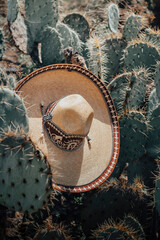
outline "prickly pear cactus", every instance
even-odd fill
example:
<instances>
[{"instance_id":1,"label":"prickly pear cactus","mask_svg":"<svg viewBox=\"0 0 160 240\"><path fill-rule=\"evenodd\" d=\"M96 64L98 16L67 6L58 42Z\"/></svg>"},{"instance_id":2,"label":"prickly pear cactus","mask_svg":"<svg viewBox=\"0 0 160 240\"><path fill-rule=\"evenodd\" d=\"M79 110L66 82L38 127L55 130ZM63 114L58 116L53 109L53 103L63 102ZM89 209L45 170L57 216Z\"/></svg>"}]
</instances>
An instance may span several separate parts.
<instances>
[{"instance_id":1,"label":"prickly pear cactus","mask_svg":"<svg viewBox=\"0 0 160 240\"><path fill-rule=\"evenodd\" d=\"M27 211L31 213L36 211L44 206L50 193L50 187L49 168L45 161L45 158L41 158L37 157L37 151L31 141L24 136L17 136L12 133L8 133L2 141L1 139L0 148L0 203L10 209L17 211L23 212Z\"/></svg>"},{"instance_id":2,"label":"prickly pear cactus","mask_svg":"<svg viewBox=\"0 0 160 240\"><path fill-rule=\"evenodd\" d=\"M93 235L94 239L98 240L102 239L115 240L121 239L136 240L141 239L145 240L145 237L144 232L140 223L136 219L131 216L127 216L124 218L125 219L118 222L112 221L114 220L109 219L107 223L105 223L102 225L96 230L95 230Z\"/></svg>"},{"instance_id":3,"label":"prickly pear cactus","mask_svg":"<svg viewBox=\"0 0 160 240\"><path fill-rule=\"evenodd\" d=\"M29 129L28 121L27 112L26 108L23 102L19 96L13 91L9 89L5 88L0 88L0 127L1 125L0 134L1 138L9 129L15 131L20 131L21 129L27 133Z\"/></svg>"},{"instance_id":4,"label":"prickly pear cactus","mask_svg":"<svg viewBox=\"0 0 160 240\"><path fill-rule=\"evenodd\" d=\"M7 20L10 22L12 22L16 20L19 8L18 5L18 1L16 0L7 0L7 5L8 9L7 14Z\"/></svg>"},{"instance_id":5,"label":"prickly pear cactus","mask_svg":"<svg viewBox=\"0 0 160 240\"><path fill-rule=\"evenodd\" d=\"M135 236L136 234L138 238L143 238L141 239L145 240L145 234L143 229L141 225L138 220L133 217L134 216L129 215L127 216L125 216L124 220L124 224L126 224L129 228L133 229L133 231L135 232Z\"/></svg>"},{"instance_id":6,"label":"prickly pear cactus","mask_svg":"<svg viewBox=\"0 0 160 240\"><path fill-rule=\"evenodd\" d=\"M79 34L79 39L80 37L81 41L86 42L89 37L90 29L88 21L80 14L76 13L72 13L74 14L67 15L64 19L63 22L68 25Z\"/></svg>"},{"instance_id":7,"label":"prickly pear cactus","mask_svg":"<svg viewBox=\"0 0 160 240\"><path fill-rule=\"evenodd\" d=\"M68 26L66 24L62 23L58 23L56 27L57 30L60 36L62 45L62 49L64 49L68 47L74 47L72 48L80 53L81 51L82 42L81 41L79 38L77 33Z\"/></svg>"},{"instance_id":8,"label":"prickly pear cactus","mask_svg":"<svg viewBox=\"0 0 160 240\"><path fill-rule=\"evenodd\" d=\"M147 140L147 133L148 127L147 122L145 117L142 112L136 111L129 111L128 113L121 116L119 122L120 126L121 136L120 154L119 159L122 164L123 161L125 165L126 162L131 162L134 160L139 158L144 155L145 151L145 147Z\"/></svg>"},{"instance_id":9,"label":"prickly pear cactus","mask_svg":"<svg viewBox=\"0 0 160 240\"><path fill-rule=\"evenodd\" d=\"M127 181L121 181L113 178L108 182L103 185L96 191L89 193L81 209L80 214L83 230L87 237L89 236L91 230L97 229L98 225L103 224L107 219L111 218L114 220L120 218L125 217L126 214L134 214L139 220L139 221L144 223L145 218L144 215L146 215L148 211L146 207L145 199L147 199L147 193L145 187L140 187L139 182L134 181L134 184L128 184Z\"/></svg>"},{"instance_id":10,"label":"prickly pear cactus","mask_svg":"<svg viewBox=\"0 0 160 240\"><path fill-rule=\"evenodd\" d=\"M123 39L119 38L119 34L117 37L116 34L113 38L107 37L107 38L104 42L105 49L106 49L104 58L105 57L107 57L108 61L107 60L106 68L108 69L107 76L105 79L105 83L108 84L114 76L120 72L123 66L123 62L121 62L121 59L123 55L123 52L126 46L126 42Z\"/></svg>"},{"instance_id":11,"label":"prickly pear cactus","mask_svg":"<svg viewBox=\"0 0 160 240\"><path fill-rule=\"evenodd\" d=\"M132 71L134 67L144 67L148 68L152 71L156 70L155 69L156 62L160 60L160 54L158 45L155 44L155 43L147 41L146 40L142 38L143 39L137 39L133 41L129 42L124 54L124 62L125 66L128 71Z\"/></svg>"},{"instance_id":12,"label":"prickly pear cactus","mask_svg":"<svg viewBox=\"0 0 160 240\"><path fill-rule=\"evenodd\" d=\"M41 37L43 37L43 31L46 26L55 27L58 20L59 15L58 12L58 1L56 0L34 0L36 1L29 0L25 0L25 21L27 26L28 38L29 39L28 44L28 52L30 53L33 49L34 43L40 42Z\"/></svg>"},{"instance_id":13,"label":"prickly pear cactus","mask_svg":"<svg viewBox=\"0 0 160 240\"><path fill-rule=\"evenodd\" d=\"M117 5L115 4L109 4L111 5L107 6L107 12L106 12L108 23L109 29L114 33L115 33L119 30L118 29L120 14L119 9Z\"/></svg>"},{"instance_id":14,"label":"prickly pear cactus","mask_svg":"<svg viewBox=\"0 0 160 240\"><path fill-rule=\"evenodd\" d=\"M143 68L138 68L136 69L135 69L131 72L125 72L116 76L108 85L108 88L110 92L118 113L119 114L127 111L128 110L137 110L143 107L145 103L146 91L146 86L150 79L150 75L147 69Z\"/></svg>"},{"instance_id":15,"label":"prickly pear cactus","mask_svg":"<svg viewBox=\"0 0 160 240\"><path fill-rule=\"evenodd\" d=\"M51 27L47 27L43 32L43 36L41 43L41 52L42 64L45 65L60 63L61 63L63 59L63 55L62 50L63 49L62 40L60 36L60 35L56 29Z\"/></svg>"},{"instance_id":16,"label":"prickly pear cactus","mask_svg":"<svg viewBox=\"0 0 160 240\"><path fill-rule=\"evenodd\" d=\"M140 30L141 26L141 16L135 15L136 14L133 14L129 15L129 16L126 21L123 29L123 37L124 37L126 41L130 41L137 37L138 34Z\"/></svg>"},{"instance_id":17,"label":"prickly pear cactus","mask_svg":"<svg viewBox=\"0 0 160 240\"><path fill-rule=\"evenodd\" d=\"M92 73L93 73L103 81L106 79L108 71L107 73L107 69L108 70L106 66L108 62L107 56L105 56L106 49L103 42L100 38L96 37L92 37L87 41L87 45L89 52L89 68Z\"/></svg>"}]
</instances>

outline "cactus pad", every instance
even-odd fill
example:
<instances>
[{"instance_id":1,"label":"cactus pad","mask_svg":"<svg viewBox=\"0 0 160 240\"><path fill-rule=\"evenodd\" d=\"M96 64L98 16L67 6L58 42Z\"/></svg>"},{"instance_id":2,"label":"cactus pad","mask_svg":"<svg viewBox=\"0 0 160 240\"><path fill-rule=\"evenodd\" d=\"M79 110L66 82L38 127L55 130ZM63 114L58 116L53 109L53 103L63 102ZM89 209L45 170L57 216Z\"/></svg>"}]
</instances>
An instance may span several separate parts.
<instances>
[{"instance_id":1,"label":"cactus pad","mask_svg":"<svg viewBox=\"0 0 160 240\"><path fill-rule=\"evenodd\" d=\"M105 50L106 48L105 56L108 60L106 66L106 67L108 70L107 77L105 78L105 82L108 83L109 83L114 76L119 73L123 66L123 65L120 61L123 55L123 51L126 46L126 42L122 39L118 38L109 38L104 42Z\"/></svg>"},{"instance_id":2,"label":"cactus pad","mask_svg":"<svg viewBox=\"0 0 160 240\"><path fill-rule=\"evenodd\" d=\"M56 29L49 27L48 27L44 30L43 35L44 36L41 42L41 56L43 65L55 64L56 63L61 63L63 59L63 53L61 52L63 48L62 45L62 40L60 36L60 35Z\"/></svg>"},{"instance_id":3,"label":"cactus pad","mask_svg":"<svg viewBox=\"0 0 160 240\"><path fill-rule=\"evenodd\" d=\"M37 211L40 207L41 209L45 203L50 192L50 185L48 176L49 172L49 168L46 164L44 159L39 159L36 155L36 151L33 145L30 140L27 140L25 136L9 136L1 141L0 148L0 203L10 209L17 211L23 212L27 211L30 213Z\"/></svg>"},{"instance_id":4,"label":"cactus pad","mask_svg":"<svg viewBox=\"0 0 160 240\"><path fill-rule=\"evenodd\" d=\"M123 185L116 179L112 178L111 180L107 182L100 188L98 192L91 192L87 197L81 209L80 214L84 233L89 236L89 231L96 229L98 225L102 224L109 218L116 219L121 218L127 214L133 214L140 219L145 221L144 215L147 211L146 205L144 201L140 201L139 193L136 190L136 186L127 184ZM145 194L142 193L144 199L146 199Z\"/></svg>"},{"instance_id":5,"label":"cactus pad","mask_svg":"<svg viewBox=\"0 0 160 240\"><path fill-rule=\"evenodd\" d=\"M99 227L100 228L94 231L94 236L96 240L104 239L113 240L123 239L132 240L136 240L141 239L145 240L145 235L142 227L140 223L136 219L129 215L125 217L123 221L115 222L109 218L108 223L107 222L103 225Z\"/></svg>"},{"instance_id":6,"label":"cactus pad","mask_svg":"<svg viewBox=\"0 0 160 240\"><path fill-rule=\"evenodd\" d=\"M143 114L137 111L131 111L127 114L122 116L119 123L120 125L120 138L121 142L120 147L120 151L119 162L124 163L128 162L129 163L139 158L144 155L145 151L145 145L147 141L147 123L145 118Z\"/></svg>"},{"instance_id":7,"label":"cactus pad","mask_svg":"<svg viewBox=\"0 0 160 240\"><path fill-rule=\"evenodd\" d=\"M127 19L124 26L123 33L123 37L124 37L126 41L130 41L137 37L138 34L140 30L141 26L141 16L136 16L135 14L131 14Z\"/></svg>"},{"instance_id":8,"label":"cactus pad","mask_svg":"<svg viewBox=\"0 0 160 240\"><path fill-rule=\"evenodd\" d=\"M17 0L7 0L8 4L7 3L8 8L7 15L7 20L10 22L14 22L16 20L18 12L19 9Z\"/></svg>"},{"instance_id":9,"label":"cactus pad","mask_svg":"<svg viewBox=\"0 0 160 240\"><path fill-rule=\"evenodd\" d=\"M73 13L73 14L68 15L64 18L63 22L68 25L74 30L78 33L81 40L81 41L85 42L89 37L90 30L89 25L87 21L82 15L77 13Z\"/></svg>"},{"instance_id":10,"label":"cactus pad","mask_svg":"<svg viewBox=\"0 0 160 240\"><path fill-rule=\"evenodd\" d=\"M20 97L14 92L6 88L1 88L0 91L0 127L1 125L0 132L0 136L3 136L4 132L7 132L9 128L10 129L15 131L22 128L25 132L28 132L29 128L28 123L27 111L25 106Z\"/></svg>"},{"instance_id":11,"label":"cactus pad","mask_svg":"<svg viewBox=\"0 0 160 240\"><path fill-rule=\"evenodd\" d=\"M87 46L89 51L89 57L90 55L89 62L89 67L90 71L96 75L99 78L103 81L107 76L107 68L106 66L108 62L107 56L105 54L106 50L105 46L103 42L100 38L96 37L92 37L94 38L90 38L87 42Z\"/></svg>"},{"instance_id":12,"label":"cactus pad","mask_svg":"<svg viewBox=\"0 0 160 240\"><path fill-rule=\"evenodd\" d=\"M148 81L149 77L149 73L146 69L140 68L142 69L136 69L132 72L124 72L124 73L117 76L109 83L108 88L114 101L116 108L117 109L119 114L122 110L123 111L134 109L134 110L140 108L144 105L145 99L146 89L146 85Z\"/></svg>"},{"instance_id":13,"label":"cactus pad","mask_svg":"<svg viewBox=\"0 0 160 240\"><path fill-rule=\"evenodd\" d=\"M62 40L61 41L62 45L62 49L64 49L68 47L73 47L73 49L79 52L81 51L81 45L82 43L79 38L77 33L68 26L66 24L62 23L58 23L56 27L57 30Z\"/></svg>"},{"instance_id":14,"label":"cactus pad","mask_svg":"<svg viewBox=\"0 0 160 240\"><path fill-rule=\"evenodd\" d=\"M132 71L134 68L139 67L143 67L150 68L150 70L154 71L156 62L159 60L160 60L160 57L159 50L156 45L150 42L147 42L136 39L138 40L133 42L129 43L128 47L125 49L124 60L125 66L128 71Z\"/></svg>"},{"instance_id":15,"label":"cactus pad","mask_svg":"<svg viewBox=\"0 0 160 240\"><path fill-rule=\"evenodd\" d=\"M41 39L42 36L43 38L43 31L46 26L55 27L58 20L59 15L58 12L58 1L56 0L49 0L51 1L45 0L34 0L36 1L29 0L25 0L25 11L26 17L25 15L25 20L27 27L28 39L29 37L28 45L28 49L29 53L32 52L35 41L37 43L39 43Z\"/></svg>"},{"instance_id":16,"label":"cactus pad","mask_svg":"<svg viewBox=\"0 0 160 240\"><path fill-rule=\"evenodd\" d=\"M118 31L118 27L119 23L120 13L117 5L115 4L110 4L107 9L107 13L108 23L110 30L114 33L116 33Z\"/></svg>"}]
</instances>

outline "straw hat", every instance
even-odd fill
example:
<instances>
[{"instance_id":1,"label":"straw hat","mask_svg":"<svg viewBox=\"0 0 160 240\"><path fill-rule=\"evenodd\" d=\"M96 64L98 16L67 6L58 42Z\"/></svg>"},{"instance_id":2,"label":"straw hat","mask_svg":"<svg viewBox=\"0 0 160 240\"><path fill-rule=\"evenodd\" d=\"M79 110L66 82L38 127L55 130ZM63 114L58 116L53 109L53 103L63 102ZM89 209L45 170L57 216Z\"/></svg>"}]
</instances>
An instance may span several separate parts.
<instances>
[{"instance_id":1,"label":"straw hat","mask_svg":"<svg viewBox=\"0 0 160 240\"><path fill-rule=\"evenodd\" d=\"M73 192L82 192L90 190L102 184L111 174L118 160L120 139L118 122L114 105L110 95L104 85L97 77L87 70L79 66L68 64L58 64L44 67L35 71L23 79L16 88L16 92L26 99L29 104L30 108L28 112L29 118L29 135L32 140L38 149L46 156L52 171L52 186L59 190Z\"/></svg>"}]
</instances>

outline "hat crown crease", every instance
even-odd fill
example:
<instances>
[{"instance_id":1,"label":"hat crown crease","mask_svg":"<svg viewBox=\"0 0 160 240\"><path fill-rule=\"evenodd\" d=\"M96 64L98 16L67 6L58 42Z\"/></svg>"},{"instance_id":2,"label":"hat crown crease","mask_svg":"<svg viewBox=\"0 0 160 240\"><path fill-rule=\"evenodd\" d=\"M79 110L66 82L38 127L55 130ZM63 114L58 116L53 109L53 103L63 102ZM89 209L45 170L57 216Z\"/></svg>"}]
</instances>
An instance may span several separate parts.
<instances>
[{"instance_id":1,"label":"hat crown crease","mask_svg":"<svg viewBox=\"0 0 160 240\"><path fill-rule=\"evenodd\" d=\"M81 95L77 94L73 94L65 97L59 100L54 109L52 113L52 122L53 122L66 133L69 134L87 135L89 132L93 118L94 113L93 109L90 105Z\"/></svg>"},{"instance_id":2,"label":"hat crown crease","mask_svg":"<svg viewBox=\"0 0 160 240\"><path fill-rule=\"evenodd\" d=\"M50 104L45 111L47 113L43 117L43 124L51 141L59 148L63 150L69 151L76 150L82 143L85 137L87 137L87 140L90 141L90 138L87 136L89 132L93 118L93 109L85 99L81 96L77 94L72 94L74 95L69 95L61 99Z\"/></svg>"}]
</instances>

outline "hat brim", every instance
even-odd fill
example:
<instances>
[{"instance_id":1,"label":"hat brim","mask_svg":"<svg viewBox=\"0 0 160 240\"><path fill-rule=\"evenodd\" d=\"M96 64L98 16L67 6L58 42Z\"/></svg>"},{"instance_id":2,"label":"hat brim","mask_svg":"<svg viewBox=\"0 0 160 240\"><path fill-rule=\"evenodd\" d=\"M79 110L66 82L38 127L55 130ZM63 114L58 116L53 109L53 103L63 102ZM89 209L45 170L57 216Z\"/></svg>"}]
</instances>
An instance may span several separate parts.
<instances>
[{"instance_id":1,"label":"hat brim","mask_svg":"<svg viewBox=\"0 0 160 240\"><path fill-rule=\"evenodd\" d=\"M65 64L58 64L44 67L35 71L23 79L16 88L16 92L26 99L28 104L29 128L29 135L34 143L46 156L52 171L52 184L53 188L64 191L77 192L82 192L90 190L100 185L110 176L113 171L118 159L120 142L119 126L115 108L109 92L105 86L97 77L87 70L77 65ZM71 152L67 152L56 147L50 140L46 132L42 140L41 136L42 130L42 117L40 109L41 102L44 102L46 108L50 103L70 94L79 94L88 101L94 111L94 118L89 133L91 140L89 144L86 138L81 147L75 151Z\"/></svg>"}]
</instances>

